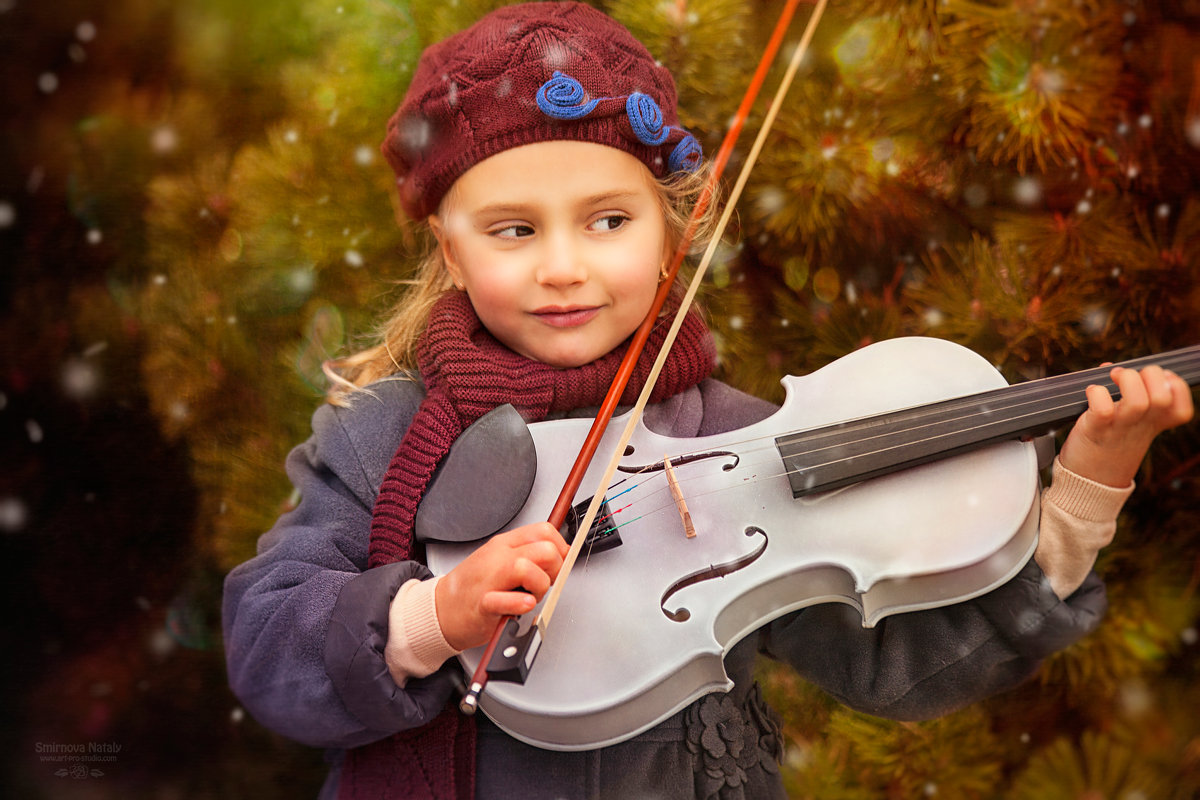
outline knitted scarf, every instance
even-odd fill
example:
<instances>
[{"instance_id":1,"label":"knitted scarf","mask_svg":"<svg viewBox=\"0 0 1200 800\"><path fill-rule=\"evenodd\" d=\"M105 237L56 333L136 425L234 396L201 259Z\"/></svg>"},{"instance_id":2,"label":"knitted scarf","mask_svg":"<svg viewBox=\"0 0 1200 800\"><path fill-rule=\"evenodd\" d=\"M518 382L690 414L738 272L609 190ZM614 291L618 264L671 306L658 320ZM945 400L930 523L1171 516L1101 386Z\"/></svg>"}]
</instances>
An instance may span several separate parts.
<instances>
[{"instance_id":1,"label":"knitted scarf","mask_svg":"<svg viewBox=\"0 0 1200 800\"><path fill-rule=\"evenodd\" d=\"M511 402L527 421L537 421L552 413L601 404L625 353L621 347L593 362L576 368L556 368L518 355L493 338L479 320L466 294L454 291L437 302L417 350L418 365L427 392L387 468L373 512L368 559L368 568L412 558L413 524L417 506L441 458L466 427L496 407ZM451 704L432 722L347 753L338 798L410 798L424 800L457 800L474 797L474 721ZM716 361L713 339L697 313L689 312L649 399L657 403L697 384L711 373ZM622 397L624 405L635 402L668 330L665 324L655 328Z\"/></svg>"}]
</instances>

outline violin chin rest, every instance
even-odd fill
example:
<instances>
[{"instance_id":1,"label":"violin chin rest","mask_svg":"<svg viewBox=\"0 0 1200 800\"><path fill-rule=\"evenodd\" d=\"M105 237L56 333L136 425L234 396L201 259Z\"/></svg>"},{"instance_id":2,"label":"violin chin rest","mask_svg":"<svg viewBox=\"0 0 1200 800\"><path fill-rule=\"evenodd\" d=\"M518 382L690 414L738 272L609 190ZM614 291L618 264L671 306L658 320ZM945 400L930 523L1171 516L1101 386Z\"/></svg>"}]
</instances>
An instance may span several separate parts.
<instances>
[{"instance_id":1,"label":"violin chin rest","mask_svg":"<svg viewBox=\"0 0 1200 800\"><path fill-rule=\"evenodd\" d=\"M414 520L414 535L419 542L474 542L502 530L523 507L533 486L537 464L535 445L524 420L510 403L493 410L476 421L459 436L437 468L418 506Z\"/></svg>"}]
</instances>

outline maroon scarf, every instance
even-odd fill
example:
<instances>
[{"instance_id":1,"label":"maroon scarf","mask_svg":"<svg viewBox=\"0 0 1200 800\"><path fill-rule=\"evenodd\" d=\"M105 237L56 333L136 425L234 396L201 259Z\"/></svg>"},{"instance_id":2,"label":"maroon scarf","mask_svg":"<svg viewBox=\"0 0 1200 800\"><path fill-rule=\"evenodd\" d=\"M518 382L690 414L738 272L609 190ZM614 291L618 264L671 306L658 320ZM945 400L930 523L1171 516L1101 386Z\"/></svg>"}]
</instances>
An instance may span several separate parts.
<instances>
[{"instance_id":1,"label":"maroon scarf","mask_svg":"<svg viewBox=\"0 0 1200 800\"><path fill-rule=\"evenodd\" d=\"M548 413L601 404L625 353L622 347L582 367L560 369L518 355L496 340L480 322L465 292L448 293L433 307L427 329L418 344L417 363L427 392L386 471L372 515L368 568L411 558L413 522L417 506L441 458L466 427L496 407L511 402L528 422L542 420ZM452 703L432 722L347 753L338 798L410 798L424 800L455 800L474 797L474 719L461 715ZM697 313L689 312L649 399L658 403L708 378L716 362L712 337ZM620 402L635 403L669 327L663 323L654 329Z\"/></svg>"}]
</instances>

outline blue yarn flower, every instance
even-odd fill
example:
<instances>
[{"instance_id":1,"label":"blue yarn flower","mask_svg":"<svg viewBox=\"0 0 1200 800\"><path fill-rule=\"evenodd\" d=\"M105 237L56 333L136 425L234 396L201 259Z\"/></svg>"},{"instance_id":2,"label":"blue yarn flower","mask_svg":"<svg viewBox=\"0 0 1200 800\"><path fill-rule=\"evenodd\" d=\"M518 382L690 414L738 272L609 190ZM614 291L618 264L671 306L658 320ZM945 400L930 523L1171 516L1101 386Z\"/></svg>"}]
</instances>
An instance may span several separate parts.
<instances>
[{"instance_id":1,"label":"blue yarn flower","mask_svg":"<svg viewBox=\"0 0 1200 800\"><path fill-rule=\"evenodd\" d=\"M698 142L693 135L687 134L673 149L668 162L669 168L673 171L681 171L694 172L700 165L703 158L702 150Z\"/></svg>"},{"instance_id":2,"label":"blue yarn flower","mask_svg":"<svg viewBox=\"0 0 1200 800\"><path fill-rule=\"evenodd\" d=\"M584 103L585 91L581 83L575 79L555 70L551 79L541 86L536 95L536 102L541 111L551 117L564 120L573 120L585 117L592 112L599 100L595 99Z\"/></svg>"},{"instance_id":3,"label":"blue yarn flower","mask_svg":"<svg viewBox=\"0 0 1200 800\"><path fill-rule=\"evenodd\" d=\"M652 146L660 145L666 141L670 133L670 126L663 127L663 115L659 106L653 98L643 93L635 92L630 94L626 102L626 111L635 134L642 143Z\"/></svg>"}]
</instances>

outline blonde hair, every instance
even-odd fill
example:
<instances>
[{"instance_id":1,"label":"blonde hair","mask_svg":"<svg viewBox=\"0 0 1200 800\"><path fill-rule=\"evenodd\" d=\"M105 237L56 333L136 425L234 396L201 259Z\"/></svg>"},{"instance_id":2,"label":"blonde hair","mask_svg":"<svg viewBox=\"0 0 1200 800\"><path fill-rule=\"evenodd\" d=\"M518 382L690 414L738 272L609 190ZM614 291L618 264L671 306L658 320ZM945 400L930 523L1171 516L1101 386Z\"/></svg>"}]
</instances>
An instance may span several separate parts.
<instances>
[{"instance_id":1,"label":"blonde hair","mask_svg":"<svg viewBox=\"0 0 1200 800\"><path fill-rule=\"evenodd\" d=\"M437 242L429 235L428 251L418 264L414 277L374 336L378 343L351 355L325 363L324 370L331 383L326 396L332 405L346 405L351 395L378 380L396 375L411 379L417 367L416 350L418 342L427 325L432 308L446 292L455 291ZM654 181L672 252L676 250L687 232L693 210L701 198L707 183L708 169L704 168L691 173L678 172ZM716 222L717 197L715 189L698 221L689 246L689 256L695 256L705 249ZM682 268L672 290L672 298L677 306L685 291L686 271Z\"/></svg>"}]
</instances>

